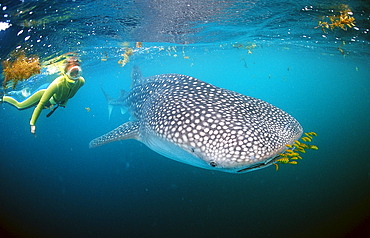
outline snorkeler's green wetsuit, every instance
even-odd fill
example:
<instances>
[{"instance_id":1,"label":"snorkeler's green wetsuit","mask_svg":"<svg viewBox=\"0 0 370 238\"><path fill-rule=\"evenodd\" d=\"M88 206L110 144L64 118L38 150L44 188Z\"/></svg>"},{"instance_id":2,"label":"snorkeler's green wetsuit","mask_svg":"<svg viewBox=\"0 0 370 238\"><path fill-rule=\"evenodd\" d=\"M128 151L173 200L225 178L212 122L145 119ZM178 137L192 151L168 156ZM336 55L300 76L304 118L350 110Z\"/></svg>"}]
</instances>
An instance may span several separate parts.
<instances>
[{"instance_id":1,"label":"snorkeler's green wetsuit","mask_svg":"<svg viewBox=\"0 0 370 238\"><path fill-rule=\"evenodd\" d=\"M79 89L81 87L84 85L85 81L83 77L79 77L76 81L70 79L65 75L64 75L57 78L45 89L40 90L36 92L29 97L25 101L20 102L9 96L4 96L3 101L11 104L19 109L25 109L33 106L37 104L36 108L35 108L30 121L30 125L34 126L43 108L47 108L53 105L59 105L64 107L67 103L69 99L73 97Z\"/></svg>"}]
</instances>

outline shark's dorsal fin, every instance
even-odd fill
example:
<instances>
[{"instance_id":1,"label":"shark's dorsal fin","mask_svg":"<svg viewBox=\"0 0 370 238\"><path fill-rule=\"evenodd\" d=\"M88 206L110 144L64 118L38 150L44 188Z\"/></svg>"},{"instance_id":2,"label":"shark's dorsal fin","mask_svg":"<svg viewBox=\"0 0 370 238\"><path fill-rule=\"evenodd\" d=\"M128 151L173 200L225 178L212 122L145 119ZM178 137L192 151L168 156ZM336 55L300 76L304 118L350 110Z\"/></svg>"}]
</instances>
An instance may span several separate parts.
<instances>
[{"instance_id":1,"label":"shark's dorsal fin","mask_svg":"<svg viewBox=\"0 0 370 238\"><path fill-rule=\"evenodd\" d=\"M113 130L102 136L95 139L90 142L89 147L92 148L108 143L115 141L130 139L134 139L139 140L139 122L135 121L130 121L125 123Z\"/></svg>"},{"instance_id":2,"label":"shark's dorsal fin","mask_svg":"<svg viewBox=\"0 0 370 238\"><path fill-rule=\"evenodd\" d=\"M136 65L134 65L132 70L131 75L132 80L131 87L132 89L135 86L140 84L142 80L142 76L140 68Z\"/></svg>"}]
</instances>

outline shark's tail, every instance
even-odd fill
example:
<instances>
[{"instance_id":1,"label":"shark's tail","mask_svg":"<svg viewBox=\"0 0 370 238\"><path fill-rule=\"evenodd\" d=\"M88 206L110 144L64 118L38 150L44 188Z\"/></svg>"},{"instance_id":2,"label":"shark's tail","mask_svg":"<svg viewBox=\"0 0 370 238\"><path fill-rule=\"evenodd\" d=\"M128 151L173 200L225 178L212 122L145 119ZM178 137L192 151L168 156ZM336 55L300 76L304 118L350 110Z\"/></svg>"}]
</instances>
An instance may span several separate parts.
<instances>
[{"instance_id":1,"label":"shark's tail","mask_svg":"<svg viewBox=\"0 0 370 238\"><path fill-rule=\"evenodd\" d=\"M105 97L108 102L111 100L113 100L113 99L110 95L106 93L102 86L101 85L101 89Z\"/></svg>"},{"instance_id":2,"label":"shark's tail","mask_svg":"<svg viewBox=\"0 0 370 238\"><path fill-rule=\"evenodd\" d=\"M119 105L121 104L119 99L125 96L126 95L126 91L124 90L120 90L120 95L118 99L115 99L112 97L107 93L105 91L101 85L101 89L105 97L108 104L108 112L109 120L114 106L120 107L121 113L121 114L125 114L127 110L123 105Z\"/></svg>"}]
</instances>

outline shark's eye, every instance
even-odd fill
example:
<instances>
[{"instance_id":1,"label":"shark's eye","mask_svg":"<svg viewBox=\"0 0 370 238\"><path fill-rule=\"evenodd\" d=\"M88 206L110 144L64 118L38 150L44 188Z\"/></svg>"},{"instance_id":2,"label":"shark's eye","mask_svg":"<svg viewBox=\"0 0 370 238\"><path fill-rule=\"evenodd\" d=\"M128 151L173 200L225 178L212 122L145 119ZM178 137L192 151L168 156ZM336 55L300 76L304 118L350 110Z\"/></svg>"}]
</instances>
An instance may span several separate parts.
<instances>
[{"instance_id":1,"label":"shark's eye","mask_svg":"<svg viewBox=\"0 0 370 238\"><path fill-rule=\"evenodd\" d=\"M217 163L213 161L211 161L210 164L212 167L216 167L217 165Z\"/></svg>"}]
</instances>

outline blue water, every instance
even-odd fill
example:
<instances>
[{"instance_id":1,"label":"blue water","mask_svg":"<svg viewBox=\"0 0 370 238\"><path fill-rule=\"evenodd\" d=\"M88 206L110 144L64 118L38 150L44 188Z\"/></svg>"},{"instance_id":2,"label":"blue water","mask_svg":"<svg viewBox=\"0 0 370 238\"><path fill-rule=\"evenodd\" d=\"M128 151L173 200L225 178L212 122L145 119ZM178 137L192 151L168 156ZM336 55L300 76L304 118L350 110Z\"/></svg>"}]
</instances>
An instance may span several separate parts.
<instances>
[{"instance_id":1,"label":"blue water","mask_svg":"<svg viewBox=\"0 0 370 238\"><path fill-rule=\"evenodd\" d=\"M12 24L9 28L0 31L0 56L3 61L11 51L18 47L43 58L55 54L77 51L81 57L85 84L65 108L58 109L50 118L46 118L47 111L43 111L37 122L37 138L29 132L29 120L33 109L20 111L7 104L0 105L0 232L3 237L342 237L369 234L370 200L370 162L369 157L370 119L370 54L369 35L370 5L364 1L255 1L125 1L26 1L0 3L0 22ZM306 132L313 131L318 134L313 143L319 147L319 151L308 151L297 165L280 165L277 172L273 166L246 174L231 174L201 169L176 162L161 156L134 140L115 142L90 150L87 145L91 140L113 129L130 118L115 108L109 120L106 101L100 89L100 84L111 96L118 97L120 89L129 90L132 65L139 65L144 76L165 73L177 73L190 75L212 84L264 100L288 112L300 122ZM339 4L347 4L353 11L357 29L322 31L316 28L319 16L327 14ZM124 67L117 63L122 58L124 41L136 51ZM143 42L143 48L135 49L135 41ZM255 43L256 48L245 49ZM31 25L26 22L38 22Z\"/></svg>"}]
</instances>

